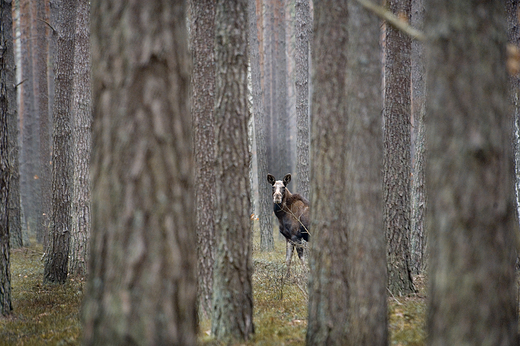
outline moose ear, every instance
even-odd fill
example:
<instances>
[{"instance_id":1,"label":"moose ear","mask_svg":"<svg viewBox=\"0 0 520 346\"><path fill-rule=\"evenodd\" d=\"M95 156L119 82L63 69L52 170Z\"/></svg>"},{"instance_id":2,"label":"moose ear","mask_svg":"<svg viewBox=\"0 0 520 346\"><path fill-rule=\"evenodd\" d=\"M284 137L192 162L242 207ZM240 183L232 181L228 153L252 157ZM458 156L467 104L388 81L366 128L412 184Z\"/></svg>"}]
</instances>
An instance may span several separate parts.
<instances>
[{"instance_id":1,"label":"moose ear","mask_svg":"<svg viewBox=\"0 0 520 346\"><path fill-rule=\"evenodd\" d=\"M271 174L268 173L267 176L267 181L272 185L276 184L275 183L275 177Z\"/></svg>"},{"instance_id":2,"label":"moose ear","mask_svg":"<svg viewBox=\"0 0 520 346\"><path fill-rule=\"evenodd\" d=\"M286 174L283 179L283 182L285 186L287 186L291 180L291 174L289 173L290 174Z\"/></svg>"}]
</instances>

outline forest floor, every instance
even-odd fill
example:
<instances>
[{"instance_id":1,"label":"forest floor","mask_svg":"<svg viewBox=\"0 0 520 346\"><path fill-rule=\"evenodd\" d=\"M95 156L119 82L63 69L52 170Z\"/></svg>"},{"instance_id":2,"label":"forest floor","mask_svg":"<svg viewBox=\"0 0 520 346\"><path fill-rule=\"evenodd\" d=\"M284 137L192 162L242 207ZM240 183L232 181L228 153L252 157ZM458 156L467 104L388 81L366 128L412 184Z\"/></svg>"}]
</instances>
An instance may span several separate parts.
<instances>
[{"instance_id":1,"label":"forest floor","mask_svg":"<svg viewBox=\"0 0 520 346\"><path fill-rule=\"evenodd\" d=\"M11 277L13 313L9 318L0 318L0 345L79 345L81 338L80 308L83 295L84 280L70 277L64 285L42 285L43 273L42 246L34 243L31 247L11 250ZM275 251L269 253L253 252L254 270L253 280L254 298L254 314L255 332L250 341L236 345L304 345L307 322L307 311L306 272L295 255L289 279L285 278L286 271L285 260L285 242L276 235ZM425 285L422 277L418 277L416 283L419 293L411 297L390 297L388 301L390 345L423 345L425 341ZM200 325L199 340L202 345L218 345L209 335L211 321L202 318ZM257 250L256 243L253 249Z\"/></svg>"}]
</instances>

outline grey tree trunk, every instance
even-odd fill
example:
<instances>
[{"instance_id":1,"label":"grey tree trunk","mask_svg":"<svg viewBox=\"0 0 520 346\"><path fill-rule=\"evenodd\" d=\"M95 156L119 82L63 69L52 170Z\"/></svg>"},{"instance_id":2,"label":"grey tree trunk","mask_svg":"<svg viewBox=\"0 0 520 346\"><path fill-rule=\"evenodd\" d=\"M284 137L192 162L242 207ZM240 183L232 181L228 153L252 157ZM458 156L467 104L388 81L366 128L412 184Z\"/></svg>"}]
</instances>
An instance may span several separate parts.
<instances>
[{"instance_id":1,"label":"grey tree trunk","mask_svg":"<svg viewBox=\"0 0 520 346\"><path fill-rule=\"evenodd\" d=\"M197 210L198 262L198 289L199 311L205 318L209 318L212 312L213 276L213 268L215 256L215 226L214 213L215 191L215 178L214 174L215 156L214 118L213 109L215 102L215 56L214 52L215 26L215 0L191 0L191 44L193 64L192 85L192 114L194 130L194 143L196 168L195 189Z\"/></svg>"},{"instance_id":2,"label":"grey tree trunk","mask_svg":"<svg viewBox=\"0 0 520 346\"><path fill-rule=\"evenodd\" d=\"M88 263L91 222L91 186L90 181L91 133L92 116L91 87L90 23L90 0L78 0L76 23L74 64L74 81L72 114L73 114L74 167L73 180L72 221L72 229L70 241L70 256L69 271L71 275L84 276L88 273Z\"/></svg>"},{"instance_id":3,"label":"grey tree trunk","mask_svg":"<svg viewBox=\"0 0 520 346\"><path fill-rule=\"evenodd\" d=\"M74 61L77 0L63 2L59 16L57 69L55 84L55 100L54 109L52 183L52 226L49 241L49 251L46 255L44 270L44 283L65 283L68 273L68 267L70 240L70 236L72 229L71 203L73 190L72 180L73 176L73 141L72 134L73 118L72 111L73 71Z\"/></svg>"},{"instance_id":4,"label":"grey tree trunk","mask_svg":"<svg viewBox=\"0 0 520 346\"><path fill-rule=\"evenodd\" d=\"M303 196L308 199L310 187L309 182L310 177L309 148L310 137L309 132L310 128L309 119L309 39L312 24L309 0L296 0L296 24L295 33L296 39L295 60L296 78L295 82L296 98L297 134L297 162L296 166L297 178L297 186L296 191Z\"/></svg>"},{"instance_id":5,"label":"grey tree trunk","mask_svg":"<svg viewBox=\"0 0 520 346\"><path fill-rule=\"evenodd\" d=\"M387 239L387 256L388 286L391 292L396 295L405 295L414 292L413 282L409 265L410 257L409 245L411 205L410 192L410 178L411 168L410 151L411 147L410 120L410 58L411 40L409 36L387 24L385 32L384 100L383 112L384 122L384 167L383 171L384 201L384 216ZM395 14L410 19L410 0L389 0L389 9Z\"/></svg>"},{"instance_id":6,"label":"grey tree trunk","mask_svg":"<svg viewBox=\"0 0 520 346\"><path fill-rule=\"evenodd\" d=\"M254 331L253 320L253 305L251 253L252 249L250 216L251 208L249 170L250 154L248 150L247 129L249 118L247 91L247 66L248 62L247 39L248 26L247 11L248 0L221 0L217 2L216 21L216 92L215 115L216 163L215 167L216 179L216 206L215 210L216 230L216 244L217 248L214 271L214 287L212 325L212 334L219 340L228 341L233 339L247 340Z\"/></svg>"},{"instance_id":7,"label":"grey tree trunk","mask_svg":"<svg viewBox=\"0 0 520 346\"><path fill-rule=\"evenodd\" d=\"M15 104L10 104L15 101L14 90L14 84L15 80L14 71L14 57L12 27L12 5L11 1L2 0L0 4L0 46L2 47L0 51L0 317L9 315L12 311L11 292L10 261L10 248L9 243L10 233L8 201L11 168L9 149L9 139L8 137L12 135L9 131L9 118L15 116L13 112Z\"/></svg>"},{"instance_id":8,"label":"grey tree trunk","mask_svg":"<svg viewBox=\"0 0 520 346\"><path fill-rule=\"evenodd\" d=\"M9 179L8 209L10 248L18 248L23 246L21 202L20 195L20 176L19 153L19 145L18 138L20 125L18 115L17 99L15 87L16 81L14 44L13 39L14 35L13 31L12 2L3 1L1 21L3 38L0 41L4 47L2 58L2 68L3 74L2 79L6 85L7 108L8 144Z\"/></svg>"},{"instance_id":9,"label":"grey tree trunk","mask_svg":"<svg viewBox=\"0 0 520 346\"><path fill-rule=\"evenodd\" d=\"M91 28L93 85L93 148L92 171L93 182L92 197L92 234L90 264L83 314L83 341L85 345L125 344L130 345L196 345L196 299L197 293L196 264L195 201L192 126L189 103L190 62L186 21L185 2L152 0L146 1L102 0L91 2Z\"/></svg>"},{"instance_id":10,"label":"grey tree trunk","mask_svg":"<svg viewBox=\"0 0 520 346\"><path fill-rule=\"evenodd\" d=\"M272 212L271 189L266 179L268 173L267 164L266 125L266 116L264 108L264 100L261 82L261 65L257 25L257 19L262 10L261 5L257 0L249 0L248 9L249 31L249 51L251 70L252 90L254 125L256 145L256 153L258 172L259 208L257 213L260 225L260 247L261 251L272 251L274 248L274 242L272 220Z\"/></svg>"},{"instance_id":11,"label":"grey tree trunk","mask_svg":"<svg viewBox=\"0 0 520 346\"><path fill-rule=\"evenodd\" d=\"M508 113L508 84L505 66L506 22L504 3L500 1L481 2L444 0L434 2L426 1L426 31L430 34L426 54L431 59L428 64L427 139L430 148L427 163L428 191L429 195L428 222L431 263L427 326L430 345L516 345L518 341L517 293L514 266L518 229L514 214L511 143L511 119Z\"/></svg>"},{"instance_id":12,"label":"grey tree trunk","mask_svg":"<svg viewBox=\"0 0 520 346\"><path fill-rule=\"evenodd\" d=\"M379 37L379 21L374 15L364 10L355 2L319 1L314 6L313 73L313 102L311 161L313 172L311 179L311 245L307 345L387 345L387 332L385 242L382 216L382 162L381 105Z\"/></svg>"},{"instance_id":13,"label":"grey tree trunk","mask_svg":"<svg viewBox=\"0 0 520 346\"><path fill-rule=\"evenodd\" d=\"M418 274L422 272L426 263L426 245L427 233L424 226L425 222L426 207L425 168L425 128L424 124L426 96L425 83L425 67L424 44L417 40L413 40L411 44L411 113L413 128L413 170L411 182L411 212L410 255L410 268L414 274ZM424 27L424 0L412 0L411 26L422 31Z\"/></svg>"}]
</instances>

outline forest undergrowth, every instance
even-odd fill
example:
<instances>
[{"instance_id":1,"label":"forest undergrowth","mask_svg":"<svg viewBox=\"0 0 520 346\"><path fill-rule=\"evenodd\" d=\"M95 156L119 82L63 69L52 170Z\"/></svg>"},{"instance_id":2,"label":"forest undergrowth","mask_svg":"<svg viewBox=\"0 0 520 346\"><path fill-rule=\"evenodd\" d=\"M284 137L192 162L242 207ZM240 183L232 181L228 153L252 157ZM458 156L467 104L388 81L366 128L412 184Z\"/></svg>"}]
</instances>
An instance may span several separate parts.
<instances>
[{"instance_id":1,"label":"forest undergrowth","mask_svg":"<svg viewBox=\"0 0 520 346\"><path fill-rule=\"evenodd\" d=\"M85 280L70 277L64 285L42 285L43 273L42 246L33 242L31 247L11 250L12 295L13 313L9 318L0 318L0 345L81 345L81 331L80 310ZM293 259L290 277L286 277L285 254L285 241L275 236L275 251L267 253L258 251L258 244L254 243L253 261L254 315L255 333L248 342L237 343L237 345L304 345L307 322L307 296L306 279L309 268L303 268L296 255ZM423 345L425 340L424 324L425 320L425 285L423 277L417 277L416 284L419 290L417 295L410 297L388 297L390 345ZM211 321L203 318L200 322L199 340L202 345L219 345L209 334Z\"/></svg>"}]
</instances>

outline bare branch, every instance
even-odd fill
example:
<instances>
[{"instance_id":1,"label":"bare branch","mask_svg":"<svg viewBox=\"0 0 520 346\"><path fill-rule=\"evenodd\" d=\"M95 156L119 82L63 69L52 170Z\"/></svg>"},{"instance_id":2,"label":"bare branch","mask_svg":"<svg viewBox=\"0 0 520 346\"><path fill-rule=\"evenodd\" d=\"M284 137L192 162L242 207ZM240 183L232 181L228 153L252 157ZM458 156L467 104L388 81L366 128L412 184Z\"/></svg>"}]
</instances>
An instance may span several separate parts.
<instances>
[{"instance_id":1,"label":"bare branch","mask_svg":"<svg viewBox=\"0 0 520 346\"><path fill-rule=\"evenodd\" d=\"M355 0L365 8L370 11L374 13L382 19L386 21L397 29L407 34L413 38L423 42L426 41L426 37L424 33L419 30L415 29L406 22L400 19L387 9L383 7L373 3L369 0Z\"/></svg>"}]
</instances>

